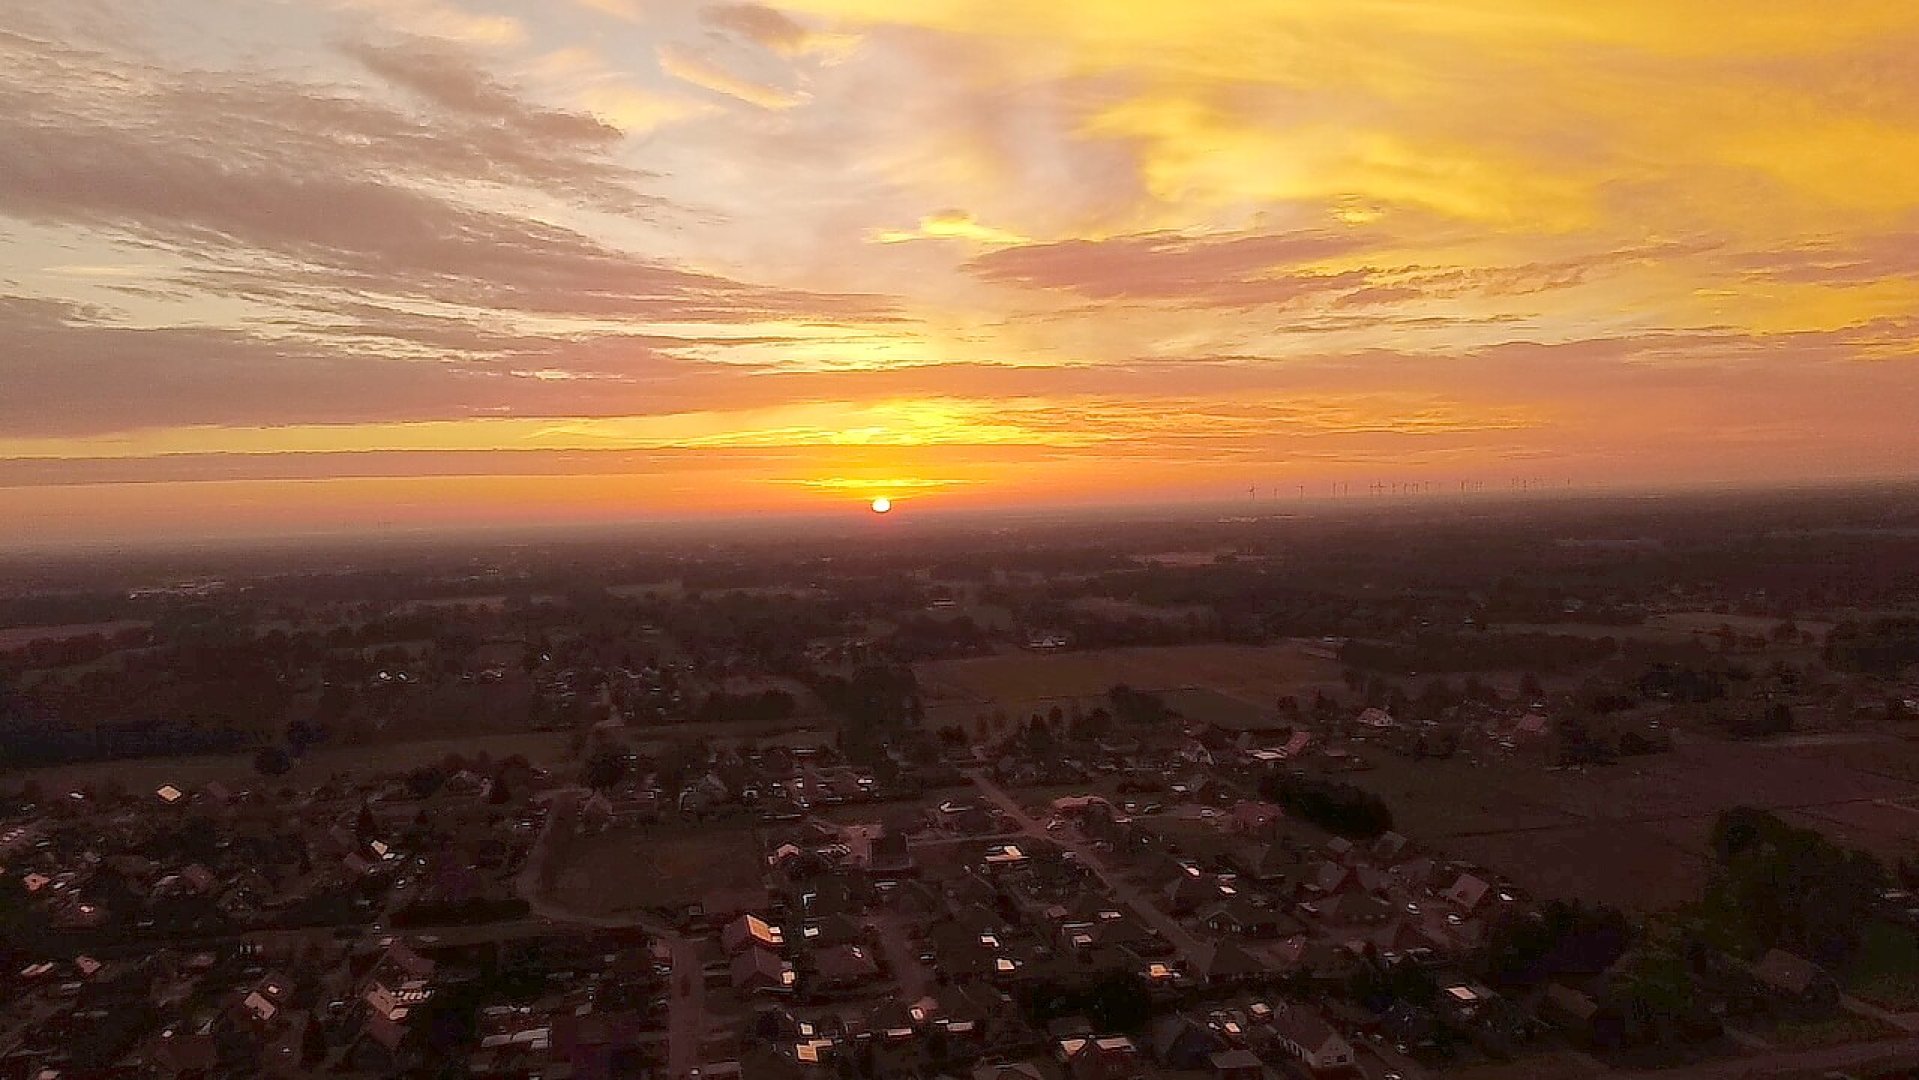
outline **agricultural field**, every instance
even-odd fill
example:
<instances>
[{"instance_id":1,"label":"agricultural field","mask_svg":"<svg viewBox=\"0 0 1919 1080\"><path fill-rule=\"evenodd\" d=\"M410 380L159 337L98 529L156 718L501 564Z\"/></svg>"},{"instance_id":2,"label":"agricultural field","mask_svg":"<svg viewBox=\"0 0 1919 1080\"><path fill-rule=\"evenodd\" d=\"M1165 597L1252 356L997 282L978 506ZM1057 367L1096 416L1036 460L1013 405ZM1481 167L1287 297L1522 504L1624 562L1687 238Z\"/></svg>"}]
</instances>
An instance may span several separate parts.
<instances>
[{"instance_id":1,"label":"agricultural field","mask_svg":"<svg viewBox=\"0 0 1919 1080\"><path fill-rule=\"evenodd\" d=\"M0 628L0 652L23 648L41 642L66 641L91 635L110 636L128 630L149 628L152 624L143 620L121 620L107 622L45 626L33 626Z\"/></svg>"},{"instance_id":2,"label":"agricultural field","mask_svg":"<svg viewBox=\"0 0 1919 1080\"><path fill-rule=\"evenodd\" d=\"M1612 766L1556 772L1538 764L1508 759L1478 764L1464 758L1417 763L1386 755L1358 781L1388 801L1401 831L1509 875L1546 896L1579 897L1654 911L1697 896L1709 869L1708 836L1718 813L1740 804L1772 810L1788 820L1889 859L1919 853L1919 783L1859 767L1864 748L1855 744L1805 746L1728 742L1692 736L1671 753L1626 759ZM1888 739L1871 747L1887 760L1919 756L1919 747Z\"/></svg>"},{"instance_id":3,"label":"agricultural field","mask_svg":"<svg viewBox=\"0 0 1919 1080\"><path fill-rule=\"evenodd\" d=\"M1651 616L1646 621L1647 627L1692 635L1707 636L1715 634L1721 626L1727 626L1742 636L1769 636L1782 620L1770 617L1715 613L1708 611L1668 612ZM1834 626L1831 622L1795 620L1794 625L1802 632L1810 633L1821 643Z\"/></svg>"},{"instance_id":4,"label":"agricultural field","mask_svg":"<svg viewBox=\"0 0 1919 1080\"><path fill-rule=\"evenodd\" d=\"M1623 641L1627 639L1673 645L1700 642L1716 648L1715 636L1720 627L1727 626L1742 637L1769 636L1782 620L1772 618L1701 611L1685 611L1649 615L1643 623L1626 625L1572 622L1499 624L1501 632L1547 634L1596 639L1608 637ZM1799 620L1794 623L1798 629L1813 635L1815 642L1821 642L1834 626L1832 622Z\"/></svg>"},{"instance_id":5,"label":"agricultural field","mask_svg":"<svg viewBox=\"0 0 1919 1080\"><path fill-rule=\"evenodd\" d=\"M751 826L680 831L625 829L567 841L553 853L548 899L564 907L593 917L691 903L714 891L750 888L762 883L758 841Z\"/></svg>"},{"instance_id":6,"label":"agricultural field","mask_svg":"<svg viewBox=\"0 0 1919 1080\"><path fill-rule=\"evenodd\" d=\"M1337 662L1308 655L1295 645L1252 646L1212 644L1204 645L1125 648L1047 653L1020 652L987 657L935 661L916 665L916 673L930 706L944 701L1008 705L1012 703L1102 698L1112 686L1123 683L1139 690L1164 691L1201 686L1264 708L1284 694L1310 694L1314 688L1339 686L1341 669Z\"/></svg>"},{"instance_id":7,"label":"agricultural field","mask_svg":"<svg viewBox=\"0 0 1919 1080\"><path fill-rule=\"evenodd\" d=\"M250 785L262 782L299 787L319 784L335 774L353 775L395 772L424 764L436 764L455 753L470 759L484 753L497 759L519 754L538 766L554 767L567 760L569 736L565 733L539 732L426 740L389 744L316 749L296 761L292 770L283 776L264 781L253 768L253 754L214 754L81 763L12 771L0 776L0 786L14 789L31 780L50 792L117 782L130 791L150 790L169 783L185 788L217 781Z\"/></svg>"}]
</instances>

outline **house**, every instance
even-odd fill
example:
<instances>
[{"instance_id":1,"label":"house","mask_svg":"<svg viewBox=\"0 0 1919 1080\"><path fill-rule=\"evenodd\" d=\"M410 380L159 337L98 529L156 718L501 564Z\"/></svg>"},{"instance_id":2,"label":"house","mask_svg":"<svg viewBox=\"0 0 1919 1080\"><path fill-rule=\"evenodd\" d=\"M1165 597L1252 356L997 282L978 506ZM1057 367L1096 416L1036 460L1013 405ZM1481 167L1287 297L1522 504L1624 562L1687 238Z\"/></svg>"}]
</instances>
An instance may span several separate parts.
<instances>
[{"instance_id":1,"label":"house","mask_svg":"<svg viewBox=\"0 0 1919 1080\"><path fill-rule=\"evenodd\" d=\"M1283 820L1285 815L1282 809L1275 804L1257 801L1241 801L1233 806L1226 816L1226 827L1232 833L1242 835L1261 835Z\"/></svg>"},{"instance_id":2,"label":"house","mask_svg":"<svg viewBox=\"0 0 1919 1080\"><path fill-rule=\"evenodd\" d=\"M1363 711L1356 720L1360 728L1375 732L1384 732L1399 727L1398 721L1383 709L1373 707Z\"/></svg>"},{"instance_id":3,"label":"house","mask_svg":"<svg viewBox=\"0 0 1919 1080\"><path fill-rule=\"evenodd\" d=\"M848 916L837 915L806 922L800 925L797 942L809 948L820 949L842 945L859 944L865 937L865 933L860 924Z\"/></svg>"},{"instance_id":4,"label":"house","mask_svg":"<svg viewBox=\"0 0 1919 1080\"><path fill-rule=\"evenodd\" d=\"M1462 874L1445 893L1445 899L1458 907L1465 913L1474 913L1484 903L1490 890L1490 885L1479 877L1471 874Z\"/></svg>"},{"instance_id":5,"label":"house","mask_svg":"<svg viewBox=\"0 0 1919 1080\"><path fill-rule=\"evenodd\" d=\"M1210 950L1195 958L1198 970L1194 973L1216 985L1227 984L1258 978L1268 973L1267 965L1229 940L1215 943Z\"/></svg>"},{"instance_id":6,"label":"house","mask_svg":"<svg viewBox=\"0 0 1919 1080\"><path fill-rule=\"evenodd\" d=\"M1202 741L1195 739L1184 743L1177 754L1178 760L1187 764L1201 766L1211 767L1217 764L1213 752Z\"/></svg>"},{"instance_id":7,"label":"house","mask_svg":"<svg viewBox=\"0 0 1919 1080\"><path fill-rule=\"evenodd\" d=\"M750 948L760 948L777 951L785 946L785 938L781 929L752 914L743 914L726 925L721 936L722 947L729 956L738 954Z\"/></svg>"},{"instance_id":8,"label":"house","mask_svg":"<svg viewBox=\"0 0 1919 1080\"><path fill-rule=\"evenodd\" d=\"M1211 1057L1226 1048L1224 1040L1209 1026L1183 1014L1172 1014L1159 1017L1152 1026L1151 1041L1154 1057L1161 1065L1173 1070L1191 1070L1203 1068Z\"/></svg>"},{"instance_id":9,"label":"house","mask_svg":"<svg viewBox=\"0 0 1919 1080\"><path fill-rule=\"evenodd\" d=\"M1285 760L1294 761L1304 757L1312 748L1314 741L1314 736L1309 732L1296 730L1278 750L1279 755Z\"/></svg>"},{"instance_id":10,"label":"house","mask_svg":"<svg viewBox=\"0 0 1919 1080\"><path fill-rule=\"evenodd\" d=\"M729 969L731 984L736 989L752 993L789 993L793 991L797 978L792 965L777 955L756 946L741 953L733 959Z\"/></svg>"},{"instance_id":11,"label":"house","mask_svg":"<svg viewBox=\"0 0 1919 1080\"><path fill-rule=\"evenodd\" d=\"M1205 905L1220 900L1221 894L1215 879L1197 875L1187 874L1173 880L1163 890L1166 909L1175 916L1183 916L1191 914Z\"/></svg>"},{"instance_id":12,"label":"house","mask_svg":"<svg viewBox=\"0 0 1919 1080\"><path fill-rule=\"evenodd\" d=\"M1302 909L1318 916L1329 925L1350 927L1355 926L1377 926L1385 923L1396 914L1396 909L1388 902L1370 895L1348 893L1302 905Z\"/></svg>"},{"instance_id":13,"label":"house","mask_svg":"<svg viewBox=\"0 0 1919 1080\"><path fill-rule=\"evenodd\" d=\"M216 1035L217 1019L210 1015L196 1023L166 1027L149 1043L148 1055L164 1076L204 1075L212 1071L219 1062L219 1042Z\"/></svg>"},{"instance_id":14,"label":"house","mask_svg":"<svg viewBox=\"0 0 1919 1080\"><path fill-rule=\"evenodd\" d=\"M1610 1049L1621 1045L1625 1032L1624 1018L1617 1010L1602 1004L1589 994L1563 983L1555 982L1548 986L1539 1010L1541 1018L1559 1028L1575 1043L1589 1049Z\"/></svg>"},{"instance_id":15,"label":"house","mask_svg":"<svg viewBox=\"0 0 1919 1080\"><path fill-rule=\"evenodd\" d=\"M1264 846L1247 859L1234 858L1234 862L1244 877L1262 886L1276 886L1300 875L1304 866L1298 855L1281 843L1273 843Z\"/></svg>"},{"instance_id":16,"label":"house","mask_svg":"<svg viewBox=\"0 0 1919 1080\"><path fill-rule=\"evenodd\" d=\"M1753 967L1752 972L1782 1004L1799 1011L1828 1011L1836 1007L1841 996L1837 981L1826 971L1810 961L1781 949L1772 949Z\"/></svg>"},{"instance_id":17,"label":"house","mask_svg":"<svg viewBox=\"0 0 1919 1080\"><path fill-rule=\"evenodd\" d=\"M865 948L855 945L839 945L820 950L814 957L813 964L815 977L809 988L827 991L838 991L856 988L873 982L879 974L877 965Z\"/></svg>"},{"instance_id":18,"label":"house","mask_svg":"<svg viewBox=\"0 0 1919 1080\"><path fill-rule=\"evenodd\" d=\"M1200 916L1202 923L1215 933L1264 938L1273 938L1296 932L1301 928L1296 921L1272 908L1256 905L1242 897L1234 897L1204 910Z\"/></svg>"},{"instance_id":19,"label":"house","mask_svg":"<svg viewBox=\"0 0 1919 1080\"><path fill-rule=\"evenodd\" d=\"M1125 1036L1088 1037L1074 1036L1060 1040L1057 1053L1071 1080L1141 1080L1147 1073L1146 1063L1133 1041Z\"/></svg>"},{"instance_id":20,"label":"house","mask_svg":"<svg viewBox=\"0 0 1919 1080\"><path fill-rule=\"evenodd\" d=\"M1354 867L1331 861L1324 861L1313 867L1313 876L1307 883L1310 893L1320 897L1326 897L1380 892L1384 890L1386 883L1382 875L1368 866Z\"/></svg>"},{"instance_id":21,"label":"house","mask_svg":"<svg viewBox=\"0 0 1919 1080\"><path fill-rule=\"evenodd\" d=\"M890 828L871 841L868 857L868 869L875 874L899 874L913 870L914 862L906 833Z\"/></svg>"},{"instance_id":22,"label":"house","mask_svg":"<svg viewBox=\"0 0 1919 1080\"><path fill-rule=\"evenodd\" d=\"M1409 858L1412 853L1412 843L1407 837L1395 831L1389 831L1376 838L1371 847L1371 857L1374 864L1389 867L1394 866Z\"/></svg>"},{"instance_id":23,"label":"house","mask_svg":"<svg viewBox=\"0 0 1919 1080\"><path fill-rule=\"evenodd\" d=\"M1299 1002L1283 1000L1275 1005L1270 1023L1278 1046L1286 1055L1315 1077L1348 1075L1356 1068L1353 1048L1321 1015Z\"/></svg>"},{"instance_id":24,"label":"house","mask_svg":"<svg viewBox=\"0 0 1919 1080\"><path fill-rule=\"evenodd\" d=\"M1263 1066L1259 1058L1248 1049L1241 1047L1214 1053L1207 1060L1215 1080L1259 1080L1263 1075Z\"/></svg>"}]
</instances>

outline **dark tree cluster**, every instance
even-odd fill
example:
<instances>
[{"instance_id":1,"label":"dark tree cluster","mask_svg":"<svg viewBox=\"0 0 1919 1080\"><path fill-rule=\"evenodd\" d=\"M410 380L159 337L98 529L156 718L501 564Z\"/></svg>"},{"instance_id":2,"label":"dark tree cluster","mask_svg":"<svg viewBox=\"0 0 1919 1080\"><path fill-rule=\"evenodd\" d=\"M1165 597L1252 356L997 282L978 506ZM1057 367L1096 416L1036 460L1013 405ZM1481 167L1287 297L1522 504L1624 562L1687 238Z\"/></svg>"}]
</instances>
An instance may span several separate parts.
<instances>
[{"instance_id":1,"label":"dark tree cluster","mask_svg":"<svg viewBox=\"0 0 1919 1080\"><path fill-rule=\"evenodd\" d=\"M1262 780L1260 786L1262 796L1281 805L1289 812L1333 833L1355 839L1372 839L1392 829L1394 824L1390 808L1376 795L1350 783L1303 775L1273 775Z\"/></svg>"},{"instance_id":2,"label":"dark tree cluster","mask_svg":"<svg viewBox=\"0 0 1919 1080\"><path fill-rule=\"evenodd\" d=\"M1889 678L1897 676L1908 667L1919 664L1919 618L1883 618L1865 622L1846 622L1835 627L1828 635L1824 653L1825 663L1834 670L1865 673Z\"/></svg>"},{"instance_id":3,"label":"dark tree cluster","mask_svg":"<svg viewBox=\"0 0 1919 1080\"><path fill-rule=\"evenodd\" d=\"M1496 925L1488 943L1487 964L1490 975L1504 986L1534 986L1561 975L1591 975L1606 971L1623 955L1633 939L1631 924L1621 910L1605 906L1592 906L1555 900L1545 905L1532 917L1510 920Z\"/></svg>"},{"instance_id":4,"label":"dark tree cluster","mask_svg":"<svg viewBox=\"0 0 1919 1080\"><path fill-rule=\"evenodd\" d=\"M1520 667L1551 672L1588 666L1608 660L1620 653L1618 642L1614 638L1534 633L1491 633L1457 634L1425 633L1407 641L1352 640L1340 650L1339 660L1353 667L1379 671L1465 672L1507 670Z\"/></svg>"},{"instance_id":5,"label":"dark tree cluster","mask_svg":"<svg viewBox=\"0 0 1919 1080\"><path fill-rule=\"evenodd\" d=\"M1779 947L1827 964L1841 964L1858 950L1863 929L1889 879L1885 867L1870 854L1837 846L1815 830L1794 827L1769 812L1739 807L1720 815L1711 838L1719 865L1703 908L1720 935L1756 952Z\"/></svg>"}]
</instances>

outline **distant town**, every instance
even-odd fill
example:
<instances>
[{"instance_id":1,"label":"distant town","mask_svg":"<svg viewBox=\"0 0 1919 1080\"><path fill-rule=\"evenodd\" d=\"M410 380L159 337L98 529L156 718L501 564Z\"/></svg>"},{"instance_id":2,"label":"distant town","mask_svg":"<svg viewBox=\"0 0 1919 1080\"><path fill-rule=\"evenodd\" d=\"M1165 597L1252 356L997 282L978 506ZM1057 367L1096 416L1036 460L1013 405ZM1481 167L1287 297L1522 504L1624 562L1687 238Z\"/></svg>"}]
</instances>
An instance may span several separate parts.
<instances>
[{"instance_id":1,"label":"distant town","mask_svg":"<svg viewBox=\"0 0 1919 1080\"><path fill-rule=\"evenodd\" d=\"M19 558L0 575L0 1077L374 1077L982 1080L1897 1077L1919 1070L1919 499L1900 492L1500 501L1167 521L953 525L846 535L450 542L152 554L104 563Z\"/></svg>"}]
</instances>

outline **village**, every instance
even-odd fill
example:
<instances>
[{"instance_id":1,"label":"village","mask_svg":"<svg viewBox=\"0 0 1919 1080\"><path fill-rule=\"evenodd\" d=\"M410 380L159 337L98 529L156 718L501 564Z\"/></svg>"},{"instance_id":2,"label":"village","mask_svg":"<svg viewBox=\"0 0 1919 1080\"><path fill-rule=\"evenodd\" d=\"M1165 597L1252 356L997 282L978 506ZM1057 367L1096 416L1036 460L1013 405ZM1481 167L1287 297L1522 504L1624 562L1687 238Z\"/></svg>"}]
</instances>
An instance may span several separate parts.
<instances>
[{"instance_id":1,"label":"village","mask_svg":"<svg viewBox=\"0 0 1919 1080\"><path fill-rule=\"evenodd\" d=\"M943 745L936 759L892 746L882 768L846 762L832 746L714 745L666 798L657 760L598 742L568 775L518 759L460 761L297 791L271 783L36 793L0 829L12 927L31 926L47 952L18 970L1 1022L8 1063L41 1062L42 1075L393 1075L458 1057L469 1076L1007 1076L1101 1080L1163 1075L1404 1078L1503 1062L1612 1061L1679 1036L1647 1024L1627 944L1534 897L1523 881L1380 827L1378 804L1345 781L1404 742L1391 715L1373 707L1315 729L1244 709L1218 710L1223 723L1189 719L1157 696L1116 687L1112 710L1035 721L996 746ZM1770 1032L1838 1022L1849 1039L1906 1032L1911 1019L1844 998L1838 979L1807 959L1776 949L1752 962L1695 956L1681 973L1698 997L1686 1043L1752 1051ZM609 844L669 846L679 838L705 850L650 893L606 859ZM1517 982L1491 958L1551 921L1550 943L1593 956L1553 957L1549 977ZM1489 748L1538 737L1539 712L1519 705L1483 735ZM587 912L567 907L561 881L586 874L586 888L626 893ZM1176 699L1198 713L1208 697Z\"/></svg>"}]
</instances>

